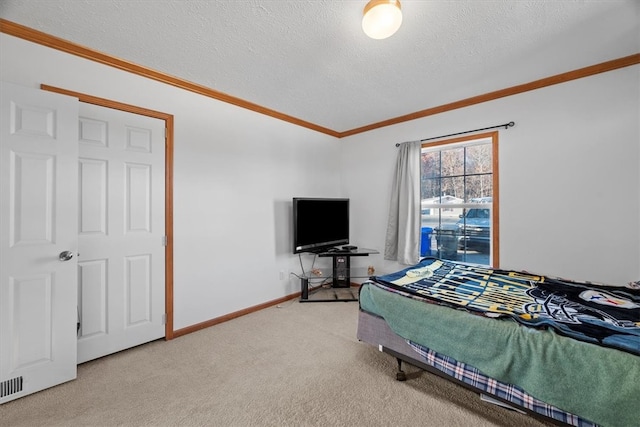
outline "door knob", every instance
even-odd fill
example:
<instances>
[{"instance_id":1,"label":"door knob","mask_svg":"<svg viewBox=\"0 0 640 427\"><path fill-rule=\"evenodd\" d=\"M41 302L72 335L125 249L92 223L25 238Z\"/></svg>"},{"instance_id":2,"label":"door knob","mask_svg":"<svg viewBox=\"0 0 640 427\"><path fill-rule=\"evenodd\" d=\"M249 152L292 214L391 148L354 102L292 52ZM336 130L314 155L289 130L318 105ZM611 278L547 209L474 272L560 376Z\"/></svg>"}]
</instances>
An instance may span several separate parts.
<instances>
[{"instance_id":1,"label":"door knob","mask_svg":"<svg viewBox=\"0 0 640 427\"><path fill-rule=\"evenodd\" d=\"M69 251L64 251L59 254L59 260L62 261L68 261L72 259L73 257L73 252Z\"/></svg>"}]
</instances>

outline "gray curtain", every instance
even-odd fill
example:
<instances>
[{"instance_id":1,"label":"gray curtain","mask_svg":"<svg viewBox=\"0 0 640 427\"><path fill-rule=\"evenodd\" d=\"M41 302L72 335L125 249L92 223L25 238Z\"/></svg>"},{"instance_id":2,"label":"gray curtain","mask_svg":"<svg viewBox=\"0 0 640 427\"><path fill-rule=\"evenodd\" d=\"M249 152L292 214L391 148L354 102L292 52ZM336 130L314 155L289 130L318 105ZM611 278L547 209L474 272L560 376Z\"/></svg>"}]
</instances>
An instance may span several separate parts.
<instances>
[{"instance_id":1,"label":"gray curtain","mask_svg":"<svg viewBox=\"0 0 640 427\"><path fill-rule=\"evenodd\" d=\"M420 208L420 163L421 141L401 143L398 149L398 155L391 196L387 229L384 258L388 260L398 261L403 264L412 265L419 261L421 221Z\"/></svg>"}]
</instances>

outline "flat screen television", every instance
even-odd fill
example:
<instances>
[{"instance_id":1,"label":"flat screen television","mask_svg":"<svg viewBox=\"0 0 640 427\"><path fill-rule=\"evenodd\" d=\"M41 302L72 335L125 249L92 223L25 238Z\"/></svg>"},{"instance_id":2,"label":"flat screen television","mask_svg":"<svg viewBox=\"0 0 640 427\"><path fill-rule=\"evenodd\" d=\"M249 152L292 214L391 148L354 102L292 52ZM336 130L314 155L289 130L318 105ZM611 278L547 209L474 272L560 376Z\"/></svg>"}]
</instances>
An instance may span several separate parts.
<instances>
[{"instance_id":1,"label":"flat screen television","mask_svg":"<svg viewBox=\"0 0 640 427\"><path fill-rule=\"evenodd\" d=\"M343 198L293 198L293 253L310 252L321 252L332 247L349 243L349 199Z\"/></svg>"}]
</instances>

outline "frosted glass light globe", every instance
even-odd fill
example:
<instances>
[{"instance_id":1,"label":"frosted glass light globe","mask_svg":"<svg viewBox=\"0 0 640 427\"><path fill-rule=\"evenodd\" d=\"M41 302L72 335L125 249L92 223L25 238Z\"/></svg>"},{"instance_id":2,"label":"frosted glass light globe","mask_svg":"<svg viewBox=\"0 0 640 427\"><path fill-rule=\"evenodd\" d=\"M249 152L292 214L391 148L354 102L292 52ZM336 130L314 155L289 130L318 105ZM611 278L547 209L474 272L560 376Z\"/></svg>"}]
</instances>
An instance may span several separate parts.
<instances>
[{"instance_id":1,"label":"frosted glass light globe","mask_svg":"<svg viewBox=\"0 0 640 427\"><path fill-rule=\"evenodd\" d=\"M399 0L372 0L364 7L364 14L362 22L363 31L371 38L376 39L384 39L389 37L395 33L400 27L402 22L402 14Z\"/></svg>"}]
</instances>

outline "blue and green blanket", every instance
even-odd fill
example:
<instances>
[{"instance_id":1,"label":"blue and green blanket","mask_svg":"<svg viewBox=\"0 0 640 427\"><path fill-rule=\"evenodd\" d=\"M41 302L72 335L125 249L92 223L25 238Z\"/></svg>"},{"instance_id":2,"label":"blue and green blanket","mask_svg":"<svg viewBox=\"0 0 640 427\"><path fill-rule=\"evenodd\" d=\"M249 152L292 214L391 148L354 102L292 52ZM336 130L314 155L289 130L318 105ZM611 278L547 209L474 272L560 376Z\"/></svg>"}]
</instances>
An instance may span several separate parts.
<instances>
[{"instance_id":1,"label":"blue and green blanket","mask_svg":"<svg viewBox=\"0 0 640 427\"><path fill-rule=\"evenodd\" d=\"M371 278L389 287L413 294L443 305L464 309L490 317L510 317L522 324L532 327L548 327L563 335L583 341L620 349L640 356L640 290L636 288L616 287L547 277L523 272L486 268L433 258L425 258L416 265L391 274Z\"/></svg>"}]
</instances>

